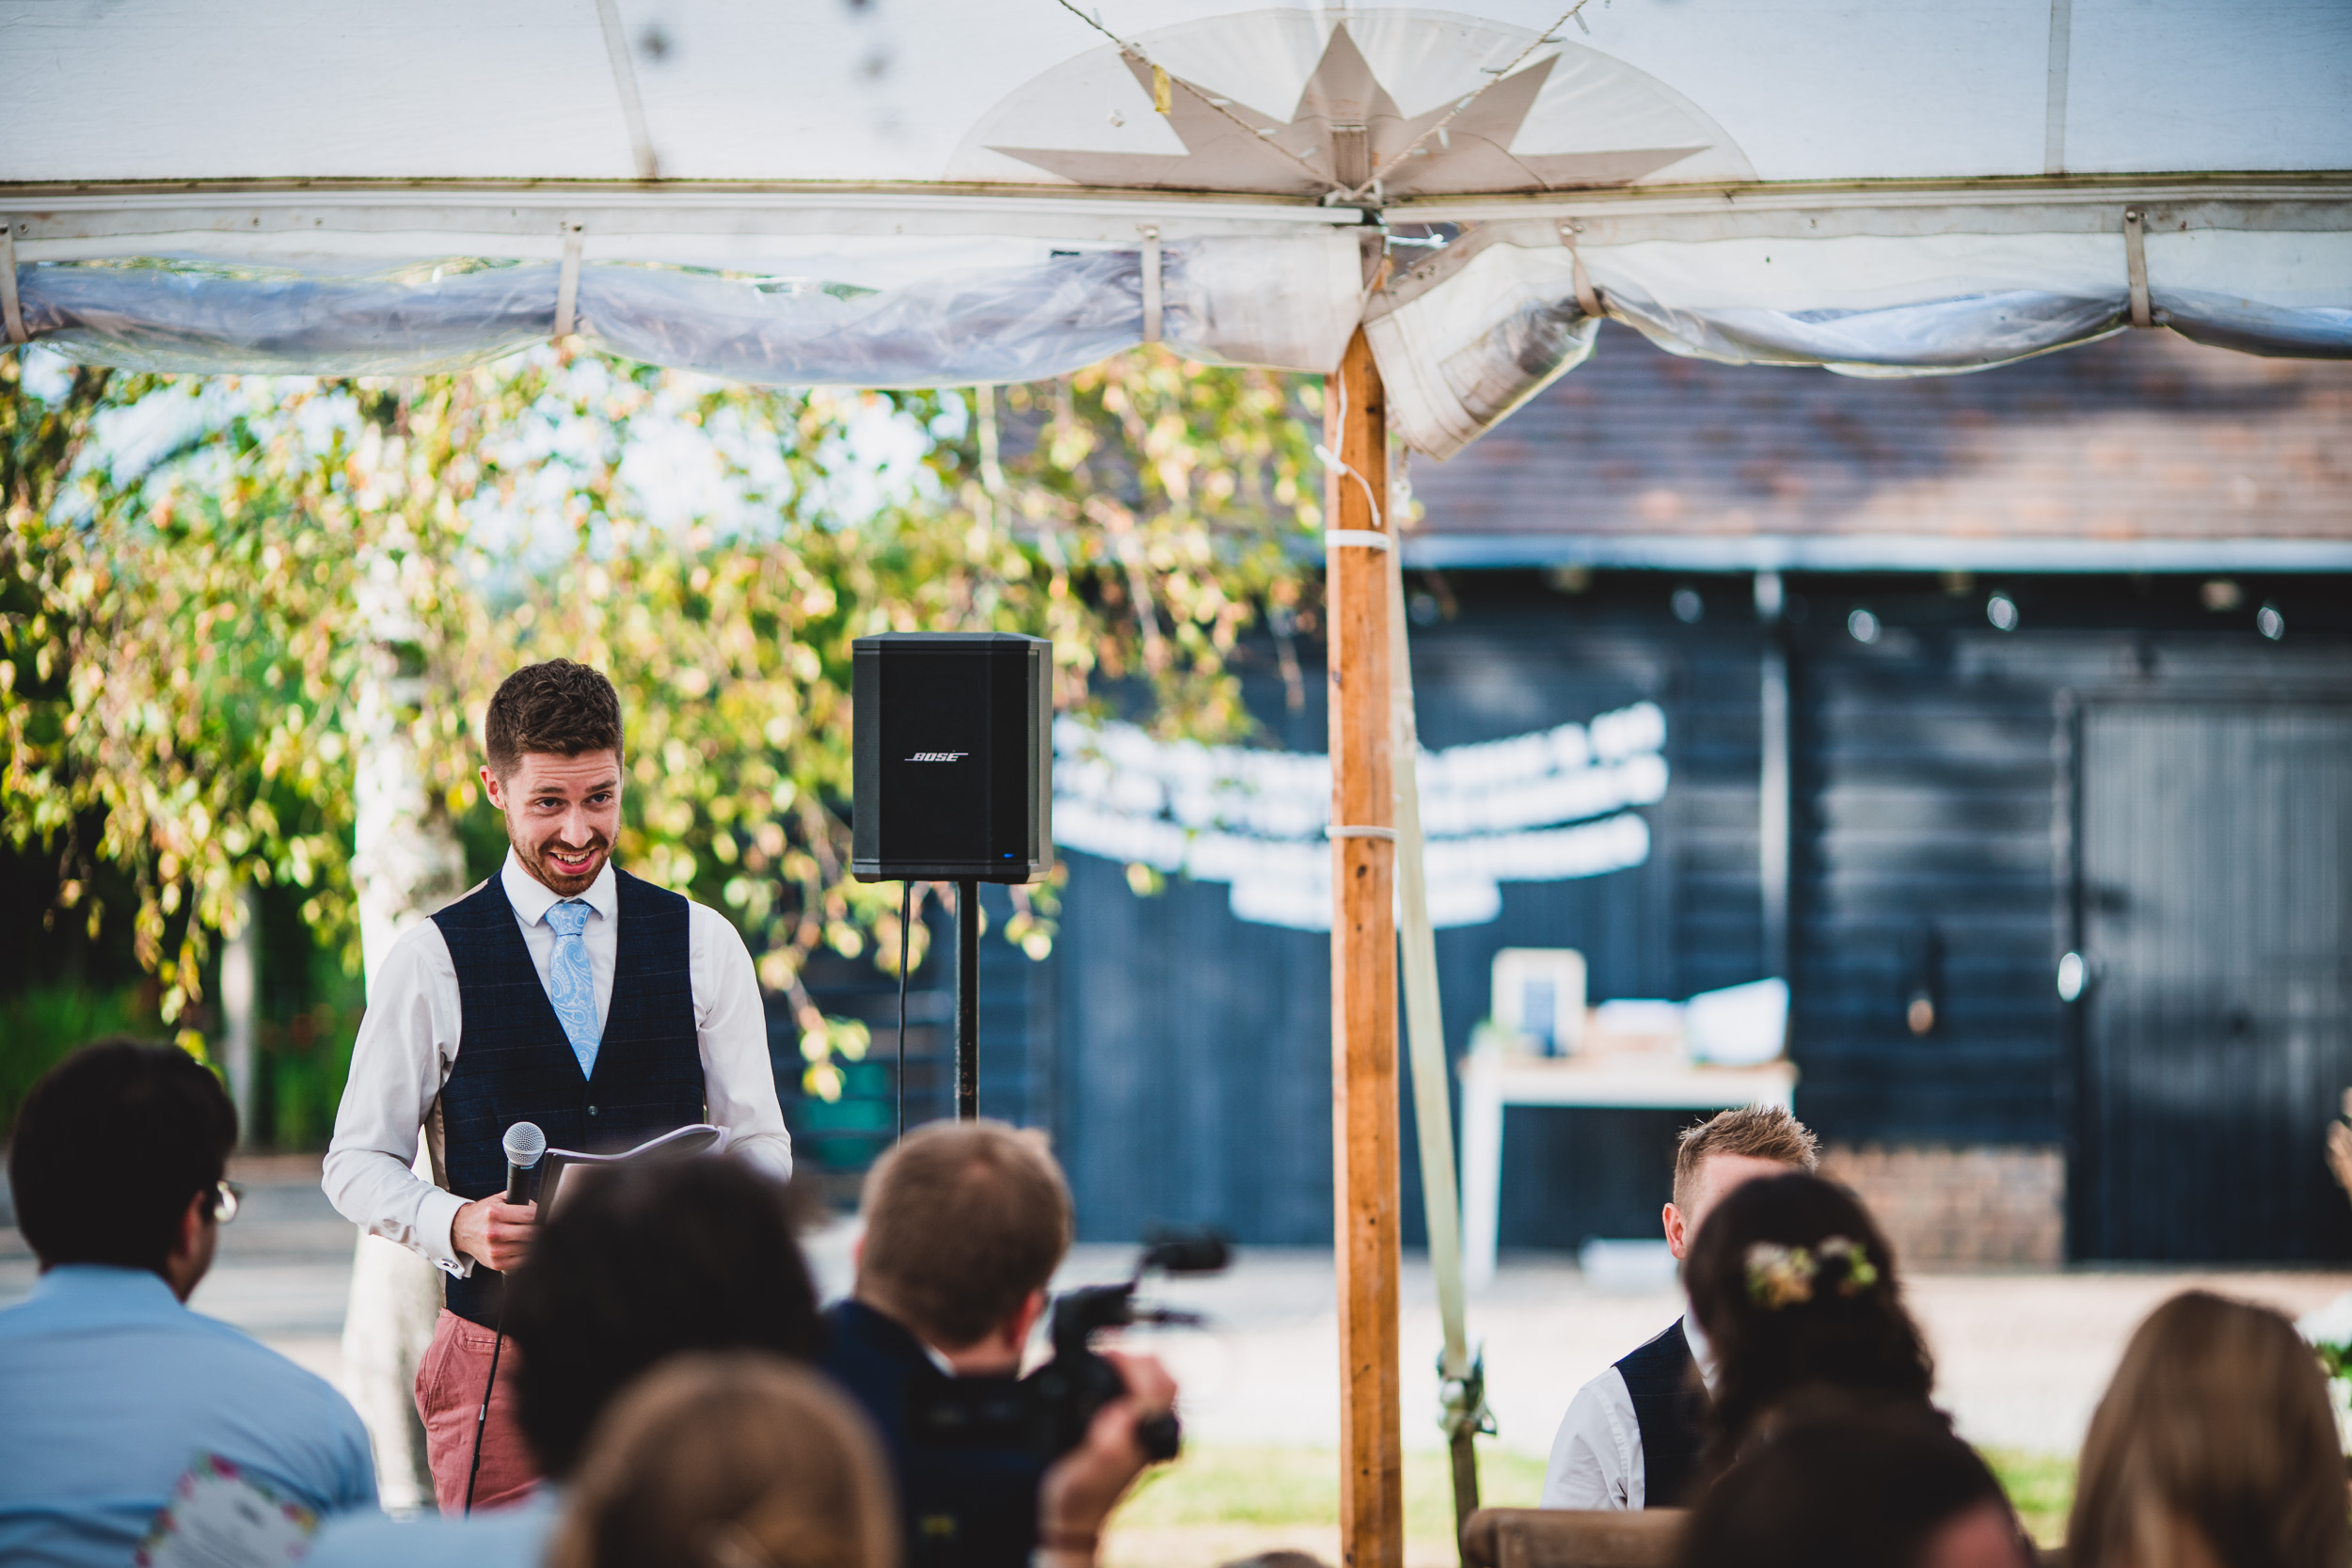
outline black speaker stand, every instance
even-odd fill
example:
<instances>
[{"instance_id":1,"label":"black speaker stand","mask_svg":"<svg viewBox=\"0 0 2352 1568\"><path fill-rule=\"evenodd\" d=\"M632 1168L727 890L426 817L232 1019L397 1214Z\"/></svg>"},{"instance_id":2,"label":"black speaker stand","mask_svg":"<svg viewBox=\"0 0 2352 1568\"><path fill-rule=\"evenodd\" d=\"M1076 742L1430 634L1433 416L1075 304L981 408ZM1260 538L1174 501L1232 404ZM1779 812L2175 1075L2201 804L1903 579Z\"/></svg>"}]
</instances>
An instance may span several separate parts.
<instances>
[{"instance_id":1,"label":"black speaker stand","mask_svg":"<svg viewBox=\"0 0 2352 1568\"><path fill-rule=\"evenodd\" d=\"M961 1121L977 1120L978 949L980 916L977 879L960 878L956 882L957 964L956 976L956 1117Z\"/></svg>"}]
</instances>

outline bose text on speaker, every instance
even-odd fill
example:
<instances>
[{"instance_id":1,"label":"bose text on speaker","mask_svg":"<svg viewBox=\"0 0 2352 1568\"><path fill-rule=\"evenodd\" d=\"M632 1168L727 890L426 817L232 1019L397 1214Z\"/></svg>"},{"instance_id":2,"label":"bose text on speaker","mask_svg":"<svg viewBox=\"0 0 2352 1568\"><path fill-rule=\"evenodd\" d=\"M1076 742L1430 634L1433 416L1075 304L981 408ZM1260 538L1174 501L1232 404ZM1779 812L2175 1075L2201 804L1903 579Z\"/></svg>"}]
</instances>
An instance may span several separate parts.
<instances>
[{"instance_id":1,"label":"bose text on speaker","mask_svg":"<svg viewBox=\"0 0 2352 1568\"><path fill-rule=\"evenodd\" d=\"M969 879L1019 884L1041 877L1051 865L1051 643L1043 639L1003 633L892 633L857 639L853 644L853 874L862 880Z\"/></svg>"}]
</instances>

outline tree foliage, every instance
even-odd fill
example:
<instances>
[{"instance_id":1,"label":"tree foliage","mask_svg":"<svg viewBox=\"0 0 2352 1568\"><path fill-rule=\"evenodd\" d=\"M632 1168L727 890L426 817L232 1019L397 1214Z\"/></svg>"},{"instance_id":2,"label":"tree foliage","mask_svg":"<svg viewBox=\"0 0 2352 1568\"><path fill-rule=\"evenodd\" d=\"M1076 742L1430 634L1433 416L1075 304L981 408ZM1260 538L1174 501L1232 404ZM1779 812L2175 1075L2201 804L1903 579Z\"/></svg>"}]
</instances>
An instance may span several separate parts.
<instances>
[{"instance_id":1,"label":"tree foliage","mask_svg":"<svg viewBox=\"0 0 2352 1568\"><path fill-rule=\"evenodd\" d=\"M0 832L60 854L59 905L97 924L87 867L101 859L133 874L138 953L165 982L167 1018L199 996L211 935L230 927L246 879L302 888L306 919L330 941L356 942L351 887L354 691L387 644L430 693L410 733L441 811L455 818L477 808L478 723L491 689L517 663L563 654L604 668L622 690L630 748L620 860L639 874L727 910L751 942L764 983L795 998L813 1090L833 1088L831 1053L863 1046L855 1028L819 1017L799 978L817 947L896 961L898 889L848 877L850 643L875 630L1022 630L1054 640L1057 704L1073 709L1148 690L1152 721L1169 732L1220 739L1247 728L1228 656L1253 617L1306 591L1295 545L1318 526L1300 384L1264 372L1212 370L1149 350L1051 384L985 392L854 393L754 388L549 351L456 375L397 381L262 383L61 373L28 388L22 356L0 356L0 714L7 743ZM1005 935L1041 957L1054 937L1052 886L1032 889Z\"/></svg>"}]
</instances>

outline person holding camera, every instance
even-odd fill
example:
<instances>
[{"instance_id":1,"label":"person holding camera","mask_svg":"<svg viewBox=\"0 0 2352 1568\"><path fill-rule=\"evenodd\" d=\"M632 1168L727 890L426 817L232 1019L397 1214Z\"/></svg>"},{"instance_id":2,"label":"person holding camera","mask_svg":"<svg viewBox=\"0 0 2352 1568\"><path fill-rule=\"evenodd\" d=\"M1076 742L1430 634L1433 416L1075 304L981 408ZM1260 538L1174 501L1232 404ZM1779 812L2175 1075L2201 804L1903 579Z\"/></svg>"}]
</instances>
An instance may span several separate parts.
<instances>
[{"instance_id":1,"label":"person holding camera","mask_svg":"<svg viewBox=\"0 0 2352 1568\"><path fill-rule=\"evenodd\" d=\"M1060 1457L1018 1441L942 1443L913 1428L910 1414L946 1401L953 1379L1000 1379L1009 1394L1031 1330L1046 1308L1046 1287L1073 1239L1073 1206L1062 1173L1038 1135L986 1120L925 1125L885 1154L867 1178L854 1293L827 1313L830 1340L821 1367L861 1404L878 1432L897 1478L907 1568L1023 1568L1034 1551L1070 1565L1092 1560L1103 1518L1149 1459L1139 1427L1171 1409L1176 1387L1150 1358L1112 1355L1127 1392L1094 1415L1078 1448Z\"/></svg>"}]
</instances>

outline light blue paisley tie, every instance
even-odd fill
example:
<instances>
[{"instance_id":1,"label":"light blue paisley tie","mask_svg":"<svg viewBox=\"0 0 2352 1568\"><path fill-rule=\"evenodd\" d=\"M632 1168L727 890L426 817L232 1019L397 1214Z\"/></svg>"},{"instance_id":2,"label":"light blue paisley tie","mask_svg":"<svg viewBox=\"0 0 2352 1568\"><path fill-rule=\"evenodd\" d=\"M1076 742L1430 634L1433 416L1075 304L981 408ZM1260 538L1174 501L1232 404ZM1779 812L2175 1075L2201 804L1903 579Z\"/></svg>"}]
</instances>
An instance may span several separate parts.
<instances>
[{"instance_id":1,"label":"light blue paisley tie","mask_svg":"<svg viewBox=\"0 0 2352 1568\"><path fill-rule=\"evenodd\" d=\"M548 975L548 997L585 1077L592 1074L600 1040L592 969L582 932L592 911L588 904L576 900L564 900L550 906L544 918L557 938Z\"/></svg>"}]
</instances>

